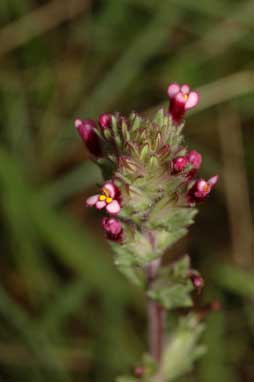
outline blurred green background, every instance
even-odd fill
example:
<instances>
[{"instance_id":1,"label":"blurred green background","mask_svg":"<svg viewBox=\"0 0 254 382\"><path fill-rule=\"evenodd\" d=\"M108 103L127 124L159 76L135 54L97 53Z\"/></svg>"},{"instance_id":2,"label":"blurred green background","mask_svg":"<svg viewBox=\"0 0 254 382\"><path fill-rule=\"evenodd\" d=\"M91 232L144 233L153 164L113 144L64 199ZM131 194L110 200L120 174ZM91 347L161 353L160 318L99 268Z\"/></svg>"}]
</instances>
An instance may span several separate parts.
<instances>
[{"instance_id":1,"label":"blurred green background","mask_svg":"<svg viewBox=\"0 0 254 382\"><path fill-rule=\"evenodd\" d=\"M186 136L189 147L203 153L202 176L218 173L221 178L216 191L201 208L195 225L188 236L167 254L189 252L193 265L200 269L206 280L206 287L200 298L200 305L217 298L222 304L222 310L207 316L207 329L204 340L208 347L207 353L183 382L254 382L254 273L253 254L254 114L253 30L254 8L252 0L160 0L0 0L0 210L1 237L0 280L0 382L111 382L118 374L129 372L146 349L146 329L145 301L142 291L130 285L113 266L111 251L102 234L96 210L84 208L84 197L93 193L101 179L99 171L90 161L73 127L74 117L91 118L105 111L140 112L148 113L166 101L166 88L170 82L189 83L201 92L201 104L187 119Z\"/></svg>"}]
</instances>

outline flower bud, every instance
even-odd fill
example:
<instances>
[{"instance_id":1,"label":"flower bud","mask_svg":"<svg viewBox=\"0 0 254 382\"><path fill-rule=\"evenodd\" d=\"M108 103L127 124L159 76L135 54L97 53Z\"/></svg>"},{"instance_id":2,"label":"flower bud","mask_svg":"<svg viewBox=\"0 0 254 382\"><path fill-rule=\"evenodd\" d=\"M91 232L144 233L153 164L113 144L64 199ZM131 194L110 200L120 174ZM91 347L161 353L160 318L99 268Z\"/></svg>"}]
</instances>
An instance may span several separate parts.
<instances>
[{"instance_id":1,"label":"flower bud","mask_svg":"<svg viewBox=\"0 0 254 382\"><path fill-rule=\"evenodd\" d=\"M135 366L134 373L135 377L140 378L142 378L144 374L144 368L141 366L137 366L136 368Z\"/></svg>"},{"instance_id":2,"label":"flower bud","mask_svg":"<svg viewBox=\"0 0 254 382\"><path fill-rule=\"evenodd\" d=\"M103 130L111 127L112 119L111 115L107 113L104 113L99 116L98 121L100 126Z\"/></svg>"},{"instance_id":3,"label":"flower bud","mask_svg":"<svg viewBox=\"0 0 254 382\"><path fill-rule=\"evenodd\" d=\"M198 170L201 166L202 162L202 158L201 154L194 150L192 150L188 153L187 153L186 157L188 160L188 161L192 166L192 168Z\"/></svg>"},{"instance_id":4,"label":"flower bud","mask_svg":"<svg viewBox=\"0 0 254 382\"><path fill-rule=\"evenodd\" d=\"M106 234L107 239L113 241L117 242L121 242L122 240L122 235L123 231L122 226L120 221L114 218L112 218L104 217L102 220L102 225L104 230Z\"/></svg>"},{"instance_id":5,"label":"flower bud","mask_svg":"<svg viewBox=\"0 0 254 382\"><path fill-rule=\"evenodd\" d=\"M199 294L204 286L204 281L203 277L196 271L192 270L190 272L190 278L194 287L197 291Z\"/></svg>"},{"instance_id":6,"label":"flower bud","mask_svg":"<svg viewBox=\"0 0 254 382\"><path fill-rule=\"evenodd\" d=\"M177 174L181 173L185 169L188 164L188 159L184 156L181 156L174 158L171 163L171 170L172 174L176 175Z\"/></svg>"},{"instance_id":7,"label":"flower bud","mask_svg":"<svg viewBox=\"0 0 254 382\"><path fill-rule=\"evenodd\" d=\"M96 127L96 123L92 120L86 119L88 120L84 120L76 119L75 122L75 126L78 131L79 134L86 146L89 151L92 155L97 156L97 157L101 155L101 148L98 135L97 135L95 131Z\"/></svg>"},{"instance_id":8,"label":"flower bud","mask_svg":"<svg viewBox=\"0 0 254 382\"><path fill-rule=\"evenodd\" d=\"M211 311L216 312L222 309L222 305L220 301L216 299L212 301L211 301L210 305Z\"/></svg>"}]
</instances>

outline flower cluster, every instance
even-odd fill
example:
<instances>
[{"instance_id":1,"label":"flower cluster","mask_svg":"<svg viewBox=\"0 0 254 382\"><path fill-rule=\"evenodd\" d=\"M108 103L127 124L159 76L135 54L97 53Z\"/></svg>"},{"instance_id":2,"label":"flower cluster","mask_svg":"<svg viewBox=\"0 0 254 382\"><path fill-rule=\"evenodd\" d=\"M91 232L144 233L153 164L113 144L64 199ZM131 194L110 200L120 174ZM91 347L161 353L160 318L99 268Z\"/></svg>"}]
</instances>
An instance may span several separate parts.
<instances>
[{"instance_id":1,"label":"flower cluster","mask_svg":"<svg viewBox=\"0 0 254 382\"><path fill-rule=\"evenodd\" d=\"M123 244L117 248L117 262L120 267L123 262L125 267L132 267L143 266L153 259L161 256L165 249L186 233L186 227L192 223L196 212L195 205L205 200L217 182L218 176L214 176L207 180L195 177L202 164L202 155L195 150L188 150L183 144L182 127L185 112L197 105L199 101L198 93L190 89L189 85L179 85L174 83L168 86L169 110L160 110L151 122L134 112L127 118L118 113L114 114L105 113L99 116L98 121L76 119L75 124L77 130L93 159L101 168L105 181L99 193L90 197L86 201L86 205L100 210L105 209L108 215L102 218L102 226L108 240Z\"/></svg>"}]
</instances>

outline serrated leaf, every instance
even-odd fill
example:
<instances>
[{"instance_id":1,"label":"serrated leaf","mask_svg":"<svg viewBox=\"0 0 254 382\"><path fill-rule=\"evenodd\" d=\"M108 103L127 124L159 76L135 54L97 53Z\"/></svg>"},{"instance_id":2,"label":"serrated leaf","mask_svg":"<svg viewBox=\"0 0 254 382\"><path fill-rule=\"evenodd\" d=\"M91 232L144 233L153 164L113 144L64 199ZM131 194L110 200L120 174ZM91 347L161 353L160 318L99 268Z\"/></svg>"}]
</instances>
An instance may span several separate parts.
<instances>
[{"instance_id":1,"label":"serrated leaf","mask_svg":"<svg viewBox=\"0 0 254 382\"><path fill-rule=\"evenodd\" d=\"M174 277L185 278L188 274L190 267L190 259L188 255L185 255L183 258L174 263L172 267L173 271Z\"/></svg>"},{"instance_id":2,"label":"serrated leaf","mask_svg":"<svg viewBox=\"0 0 254 382\"><path fill-rule=\"evenodd\" d=\"M187 282L186 284L175 284L161 285L158 283L156 287L148 292L148 296L153 299L157 301L167 309L169 310L181 307L190 307L193 305L192 300L190 296L190 293L193 288L191 282Z\"/></svg>"},{"instance_id":3,"label":"serrated leaf","mask_svg":"<svg viewBox=\"0 0 254 382\"><path fill-rule=\"evenodd\" d=\"M144 274L143 270L139 265L139 263L135 255L131 252L129 248L125 248L125 246L121 246L113 245L115 249L115 253L116 253L114 261L120 272L126 276L130 281L139 286L143 286L144 284Z\"/></svg>"},{"instance_id":4,"label":"serrated leaf","mask_svg":"<svg viewBox=\"0 0 254 382\"><path fill-rule=\"evenodd\" d=\"M177 379L192 369L194 361L195 361L205 352L205 348L199 344L200 337L204 329L204 326L192 313L180 321L180 323L174 334L169 339L163 355L162 364L160 372L162 379L168 382L176 381Z\"/></svg>"},{"instance_id":5,"label":"serrated leaf","mask_svg":"<svg viewBox=\"0 0 254 382\"><path fill-rule=\"evenodd\" d=\"M164 230L160 230L154 231L152 232L156 232L156 249L158 253L164 252L166 249L170 247L175 243L181 238L185 236L187 232L187 228L183 228L177 230L173 232L169 232Z\"/></svg>"},{"instance_id":6,"label":"serrated leaf","mask_svg":"<svg viewBox=\"0 0 254 382\"><path fill-rule=\"evenodd\" d=\"M188 307L192 306L192 301L190 293L193 289L193 286L188 274L190 266L190 261L187 255L182 258L182 259L167 267L162 268L157 277L156 281L154 282L152 287L147 293L149 297L157 301L167 309L173 309L181 307Z\"/></svg>"},{"instance_id":7,"label":"serrated leaf","mask_svg":"<svg viewBox=\"0 0 254 382\"><path fill-rule=\"evenodd\" d=\"M174 206L172 201L170 201L168 196L166 196L158 202L154 207L149 217L149 221L152 227L157 228L163 228L170 232L177 231L177 230L188 226L193 223L193 219L197 212L197 210L193 208ZM175 185L177 188L177 183Z\"/></svg>"}]
</instances>

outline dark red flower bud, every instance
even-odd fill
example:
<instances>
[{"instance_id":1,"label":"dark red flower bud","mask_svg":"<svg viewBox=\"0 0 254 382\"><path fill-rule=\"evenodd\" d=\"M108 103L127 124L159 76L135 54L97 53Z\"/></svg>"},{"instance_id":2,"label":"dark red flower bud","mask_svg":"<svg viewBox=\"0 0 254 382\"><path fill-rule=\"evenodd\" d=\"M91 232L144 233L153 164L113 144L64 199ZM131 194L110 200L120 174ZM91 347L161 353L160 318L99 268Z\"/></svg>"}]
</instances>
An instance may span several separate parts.
<instances>
[{"instance_id":1,"label":"dark red flower bud","mask_svg":"<svg viewBox=\"0 0 254 382\"><path fill-rule=\"evenodd\" d=\"M195 289L200 293L202 289L204 286L204 281L203 277L196 271L192 270L190 272L190 278Z\"/></svg>"},{"instance_id":2,"label":"dark red flower bud","mask_svg":"<svg viewBox=\"0 0 254 382\"><path fill-rule=\"evenodd\" d=\"M194 150L192 150L188 153L187 153L186 157L191 165L192 165L192 168L198 170L201 166L202 162L202 158L201 154Z\"/></svg>"},{"instance_id":3,"label":"dark red flower bud","mask_svg":"<svg viewBox=\"0 0 254 382\"><path fill-rule=\"evenodd\" d=\"M122 226L120 221L114 218L112 218L104 217L102 220L102 225L104 230L106 234L107 239L113 241L117 242L121 242L122 241L122 237L123 231Z\"/></svg>"},{"instance_id":4,"label":"dark red flower bud","mask_svg":"<svg viewBox=\"0 0 254 382\"><path fill-rule=\"evenodd\" d=\"M172 160L171 164L171 168L172 174L177 174L181 173L185 169L188 164L188 159L184 156L179 156Z\"/></svg>"},{"instance_id":5,"label":"dark red flower bud","mask_svg":"<svg viewBox=\"0 0 254 382\"><path fill-rule=\"evenodd\" d=\"M220 301L216 299L198 309L197 314L198 312L198 317L201 321L202 320L209 314L213 312L216 312L222 309L222 305Z\"/></svg>"},{"instance_id":6,"label":"dark red flower bud","mask_svg":"<svg viewBox=\"0 0 254 382\"><path fill-rule=\"evenodd\" d=\"M110 128L111 127L112 119L111 115L107 113L104 113L100 115L98 120L99 124L102 129Z\"/></svg>"},{"instance_id":7,"label":"dark red flower bud","mask_svg":"<svg viewBox=\"0 0 254 382\"><path fill-rule=\"evenodd\" d=\"M208 196L212 189L214 187L218 180L218 176L217 175L208 180L208 181L203 180L205 179L198 179L191 188L188 192L188 196L187 197L189 202L192 203L202 202Z\"/></svg>"},{"instance_id":8,"label":"dark red flower bud","mask_svg":"<svg viewBox=\"0 0 254 382\"><path fill-rule=\"evenodd\" d=\"M222 309L222 305L220 301L216 299L214 300L210 303L210 305L211 311L216 312Z\"/></svg>"},{"instance_id":9,"label":"dark red flower bud","mask_svg":"<svg viewBox=\"0 0 254 382\"><path fill-rule=\"evenodd\" d=\"M144 374L144 368L141 366L137 366L136 368L135 366L134 373L135 377L140 378L142 378Z\"/></svg>"},{"instance_id":10,"label":"dark red flower bud","mask_svg":"<svg viewBox=\"0 0 254 382\"><path fill-rule=\"evenodd\" d=\"M92 120L86 119L88 120L84 120L76 119L75 122L75 126L79 134L86 146L90 153L94 155L95 156L100 156L102 152L101 153L101 148L98 135L97 135L95 131L96 127L96 123Z\"/></svg>"}]
</instances>

